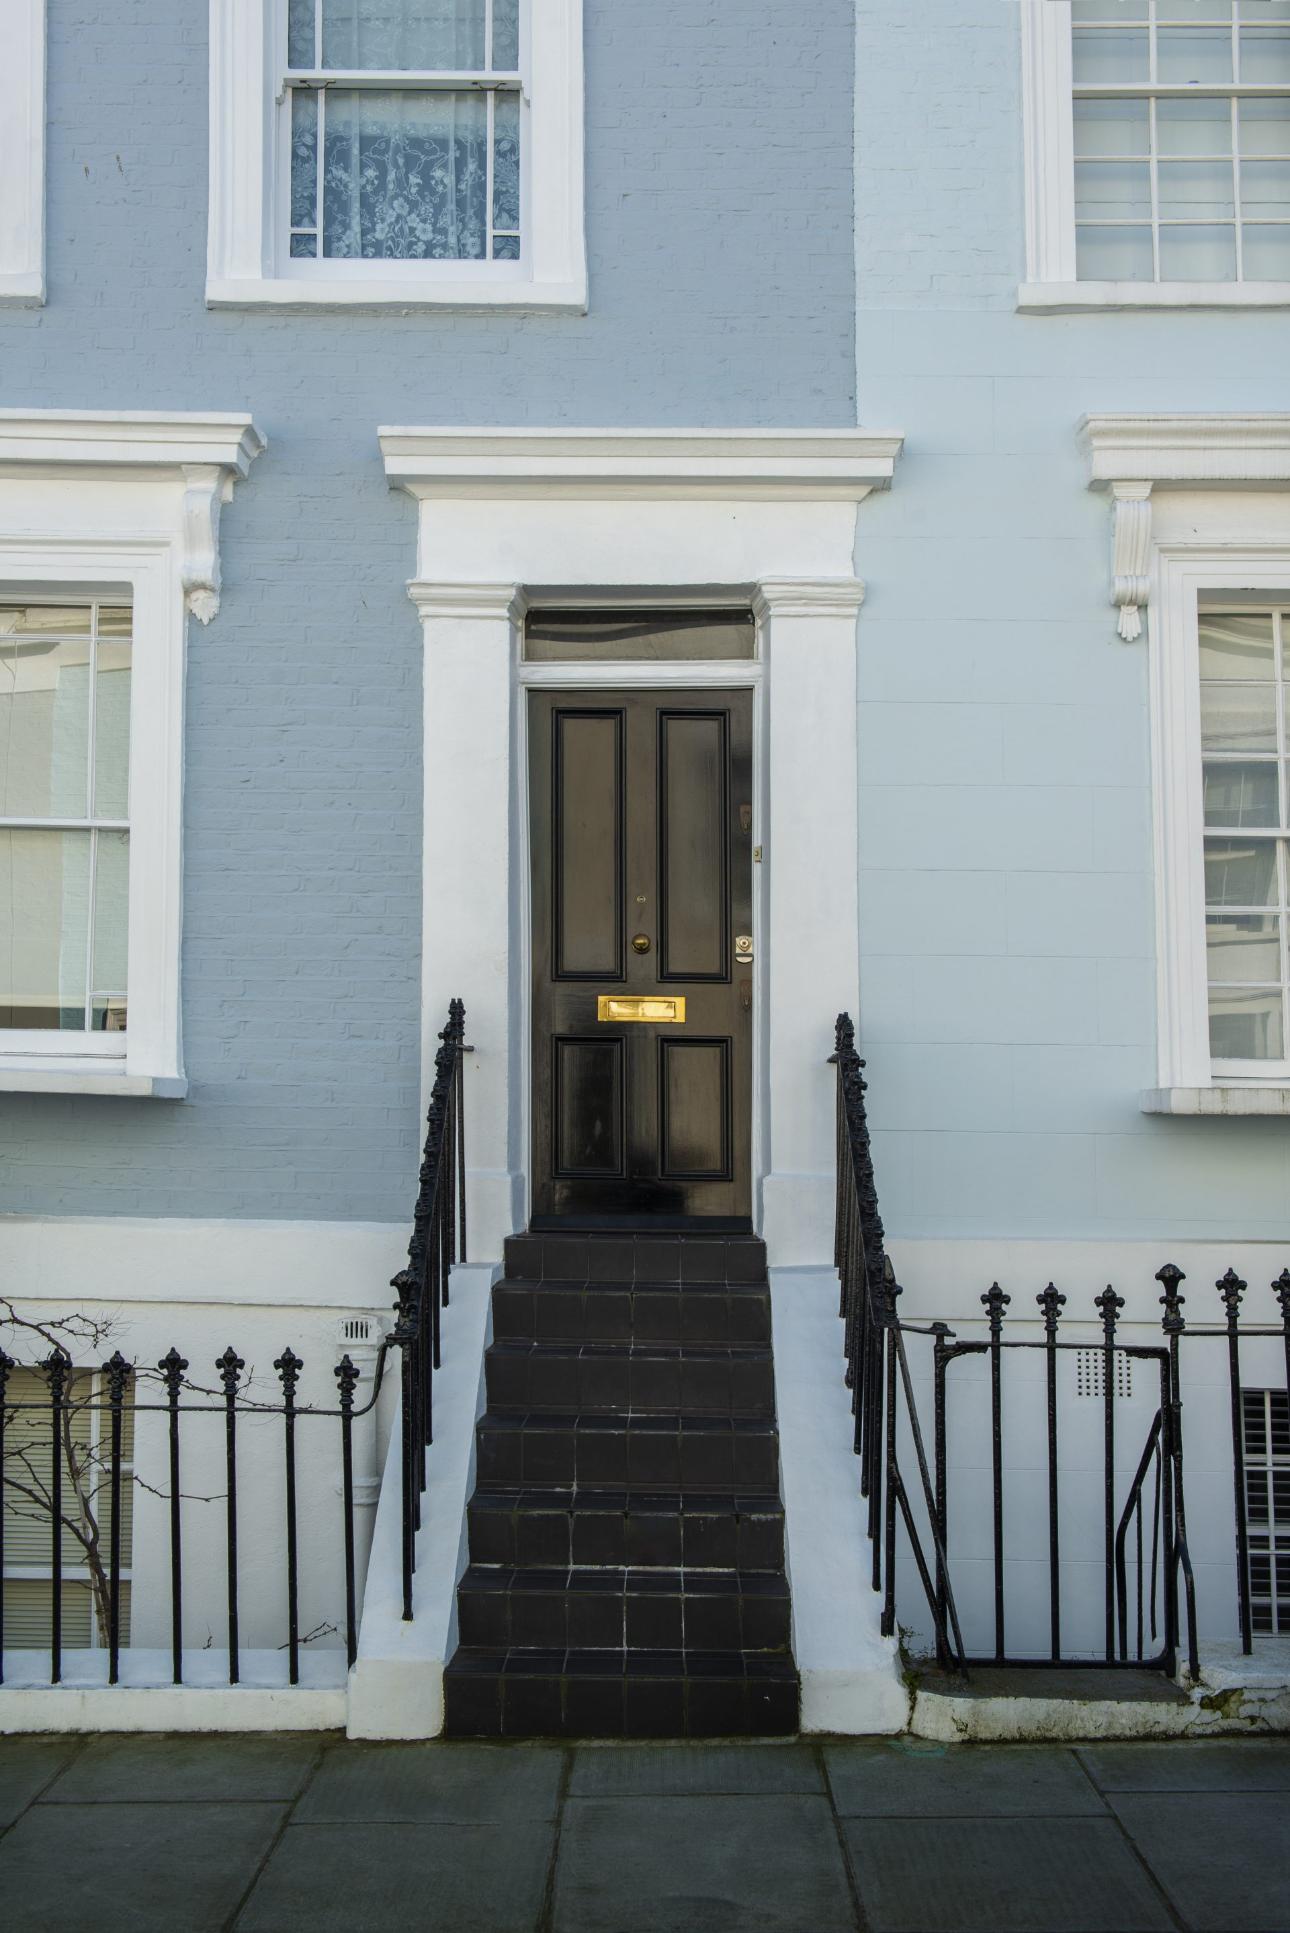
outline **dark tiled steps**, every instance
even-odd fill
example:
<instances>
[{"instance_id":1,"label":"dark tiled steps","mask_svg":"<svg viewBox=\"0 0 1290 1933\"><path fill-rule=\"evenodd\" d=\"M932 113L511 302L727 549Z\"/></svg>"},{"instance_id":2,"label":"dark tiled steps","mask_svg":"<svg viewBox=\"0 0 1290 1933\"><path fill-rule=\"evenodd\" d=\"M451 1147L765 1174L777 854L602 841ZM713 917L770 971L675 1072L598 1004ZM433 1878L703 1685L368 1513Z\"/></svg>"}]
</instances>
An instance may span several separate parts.
<instances>
[{"instance_id":1,"label":"dark tiled steps","mask_svg":"<svg viewBox=\"0 0 1290 1933\"><path fill-rule=\"evenodd\" d=\"M687 1287L703 1283L766 1285L766 1255L763 1241L748 1236L662 1236L641 1232L633 1234L525 1234L508 1238L505 1244L505 1275L508 1281L528 1280L546 1283L668 1283Z\"/></svg>"},{"instance_id":2,"label":"dark tiled steps","mask_svg":"<svg viewBox=\"0 0 1290 1933\"><path fill-rule=\"evenodd\" d=\"M768 1346L771 1339L770 1299L765 1284L703 1282L681 1288L677 1283L536 1282L499 1281L493 1293L493 1333L496 1341L531 1340L546 1342L615 1342Z\"/></svg>"},{"instance_id":3,"label":"dark tiled steps","mask_svg":"<svg viewBox=\"0 0 1290 1933\"><path fill-rule=\"evenodd\" d=\"M576 1565L699 1567L782 1571L784 1560L784 1511L777 1493L661 1492L566 1487L547 1489L477 1490L468 1508L470 1554L475 1563L549 1568Z\"/></svg>"},{"instance_id":4,"label":"dark tiled steps","mask_svg":"<svg viewBox=\"0 0 1290 1933\"><path fill-rule=\"evenodd\" d=\"M679 1345L648 1342L553 1342L510 1339L492 1342L486 1354L486 1388L490 1407L577 1413L646 1412L761 1416L771 1420L774 1414L773 1366L770 1349L763 1346Z\"/></svg>"},{"instance_id":5,"label":"dark tiled steps","mask_svg":"<svg viewBox=\"0 0 1290 1933\"><path fill-rule=\"evenodd\" d=\"M571 1484L659 1490L766 1491L778 1486L778 1438L774 1422L764 1417L692 1415L678 1413L582 1414L489 1409L476 1425L477 1479L481 1486L534 1487Z\"/></svg>"},{"instance_id":6,"label":"dark tiled steps","mask_svg":"<svg viewBox=\"0 0 1290 1933\"><path fill-rule=\"evenodd\" d=\"M446 1667L444 1680L446 1729L455 1736L536 1736L664 1738L786 1735L797 1731L799 1688L793 1660L778 1654L609 1651L510 1651L462 1647Z\"/></svg>"},{"instance_id":7,"label":"dark tiled steps","mask_svg":"<svg viewBox=\"0 0 1290 1933\"><path fill-rule=\"evenodd\" d=\"M572 1647L581 1650L683 1650L787 1653L790 1641L789 1591L783 1574L715 1570L587 1568L569 1569L509 1569L471 1564L457 1588L461 1645L495 1649Z\"/></svg>"}]
</instances>

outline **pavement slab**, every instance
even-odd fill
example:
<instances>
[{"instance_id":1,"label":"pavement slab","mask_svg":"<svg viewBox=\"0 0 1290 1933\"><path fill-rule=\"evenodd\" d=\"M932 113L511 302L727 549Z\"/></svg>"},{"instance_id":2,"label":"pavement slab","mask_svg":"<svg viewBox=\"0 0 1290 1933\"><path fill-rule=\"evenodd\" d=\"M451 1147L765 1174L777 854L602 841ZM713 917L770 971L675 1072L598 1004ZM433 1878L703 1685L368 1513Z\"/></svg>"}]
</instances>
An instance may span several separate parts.
<instances>
[{"instance_id":1,"label":"pavement slab","mask_svg":"<svg viewBox=\"0 0 1290 1933\"><path fill-rule=\"evenodd\" d=\"M1103 1792L1127 1791L1164 1792L1290 1792L1290 1743L1272 1739L1238 1738L1229 1740L1177 1740L1165 1745L1124 1743L1077 1747L1078 1756Z\"/></svg>"},{"instance_id":2,"label":"pavement slab","mask_svg":"<svg viewBox=\"0 0 1290 1933\"><path fill-rule=\"evenodd\" d=\"M20 1933L69 1933L78 1928L106 1933L216 1933L225 1926L260 1867L280 1827L286 1808L272 1804L96 1804L83 1805L34 1805L0 1840L0 1894L6 1926Z\"/></svg>"},{"instance_id":3,"label":"pavement slab","mask_svg":"<svg viewBox=\"0 0 1290 1933\"><path fill-rule=\"evenodd\" d=\"M235 1924L240 1933L399 1933L532 1933L540 1912L548 1878L553 1836L550 1827L528 1821L508 1825L412 1824L355 1824L340 1831L329 1825L291 1825L283 1835Z\"/></svg>"},{"instance_id":4,"label":"pavement slab","mask_svg":"<svg viewBox=\"0 0 1290 1933\"><path fill-rule=\"evenodd\" d=\"M824 1784L815 1749L804 1745L766 1746L679 1744L616 1748L581 1747L576 1753L569 1790L571 1796L611 1798L622 1796L719 1795L782 1793L823 1794Z\"/></svg>"},{"instance_id":5,"label":"pavement slab","mask_svg":"<svg viewBox=\"0 0 1290 1933\"><path fill-rule=\"evenodd\" d=\"M702 1928L704 1933L803 1933L855 1933L854 1907L831 1813L825 1798L796 1794L779 1795L638 1797L618 1800L570 1799L566 1805L555 1880L553 1933L676 1933L679 1928Z\"/></svg>"},{"instance_id":6,"label":"pavement slab","mask_svg":"<svg viewBox=\"0 0 1290 1933\"><path fill-rule=\"evenodd\" d=\"M422 1823L484 1825L523 1821L554 1822L566 1754L559 1748L455 1743L438 1748L415 1744L373 1744L350 1742L326 1751L307 1793L294 1812L293 1823Z\"/></svg>"},{"instance_id":7,"label":"pavement slab","mask_svg":"<svg viewBox=\"0 0 1290 1933\"><path fill-rule=\"evenodd\" d=\"M1165 1933L1176 1925L1159 1891L1123 1839L1113 1819L988 1818L944 1820L931 1831L923 1820L847 1820L844 1830L868 1927L875 1933Z\"/></svg>"},{"instance_id":8,"label":"pavement slab","mask_svg":"<svg viewBox=\"0 0 1290 1933\"><path fill-rule=\"evenodd\" d=\"M1290 1807L1284 1794L1243 1791L1239 1793L1123 1793L1114 1795L1112 1804L1127 1833L1160 1882L1185 1924L1196 1933L1283 1933L1290 1924Z\"/></svg>"},{"instance_id":9,"label":"pavement slab","mask_svg":"<svg viewBox=\"0 0 1290 1933\"><path fill-rule=\"evenodd\" d=\"M91 1738L44 1795L45 1804L114 1803L127 1796L135 1803L292 1801L300 1793L320 1752L322 1737L309 1734L263 1734L104 1735Z\"/></svg>"},{"instance_id":10,"label":"pavement slab","mask_svg":"<svg viewBox=\"0 0 1290 1933\"><path fill-rule=\"evenodd\" d=\"M830 1745L823 1753L839 1817L949 1818L954 1817L1106 1815L1107 1805L1070 1753L1040 1746L930 1746L920 1741L871 1742Z\"/></svg>"},{"instance_id":11,"label":"pavement slab","mask_svg":"<svg viewBox=\"0 0 1290 1933\"><path fill-rule=\"evenodd\" d=\"M81 1751L84 1742L78 1738L11 1737L0 1739L0 1830L12 1823L21 1813Z\"/></svg>"}]
</instances>

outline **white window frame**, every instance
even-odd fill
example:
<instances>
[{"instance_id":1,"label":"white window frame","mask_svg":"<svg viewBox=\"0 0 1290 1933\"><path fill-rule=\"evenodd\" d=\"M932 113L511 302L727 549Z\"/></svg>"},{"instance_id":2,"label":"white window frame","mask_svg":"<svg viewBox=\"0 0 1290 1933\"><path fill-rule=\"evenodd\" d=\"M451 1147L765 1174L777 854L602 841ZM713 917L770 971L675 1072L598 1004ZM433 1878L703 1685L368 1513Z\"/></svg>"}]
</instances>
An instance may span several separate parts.
<instances>
[{"instance_id":1,"label":"white window frame","mask_svg":"<svg viewBox=\"0 0 1290 1933\"><path fill-rule=\"evenodd\" d=\"M1078 425L1093 488L1108 491L1114 516L1109 601L1120 610L1119 636L1132 645L1142 633L1142 612L1147 614L1157 941L1158 1085L1139 1097L1145 1112L1186 1115L1290 1115L1290 1067L1215 1062L1210 1056L1206 949L1198 614L1207 594L1241 590L1278 598L1290 591L1290 413L1222 415L1090 415Z\"/></svg>"},{"instance_id":2,"label":"white window frame","mask_svg":"<svg viewBox=\"0 0 1290 1933\"><path fill-rule=\"evenodd\" d=\"M0 410L0 600L96 595L129 601L133 610L129 778L128 1025L120 1034L0 1028L0 1090L181 1098L185 1092L180 1011L184 674L188 615L208 623L219 605L218 509L264 444L249 417Z\"/></svg>"},{"instance_id":3,"label":"white window frame","mask_svg":"<svg viewBox=\"0 0 1290 1933\"><path fill-rule=\"evenodd\" d=\"M521 138L521 261L293 261L288 252L289 147L277 94L286 63L286 0L210 0L210 186L206 299L209 307L263 306L291 311L313 309L462 307L585 311L587 300L584 200L582 0L520 0Z\"/></svg>"},{"instance_id":4,"label":"white window frame","mask_svg":"<svg viewBox=\"0 0 1290 1933\"><path fill-rule=\"evenodd\" d=\"M0 0L0 201L0 305L40 306L45 300L44 223L45 128L45 0Z\"/></svg>"},{"instance_id":5,"label":"white window frame","mask_svg":"<svg viewBox=\"0 0 1290 1933\"><path fill-rule=\"evenodd\" d=\"M1031 314L1147 308L1281 308L1290 306L1290 282L1163 282L1077 280L1074 175L1072 30L1070 0L1020 0L1024 170L1026 223L1025 278L1018 291L1017 309Z\"/></svg>"}]
</instances>

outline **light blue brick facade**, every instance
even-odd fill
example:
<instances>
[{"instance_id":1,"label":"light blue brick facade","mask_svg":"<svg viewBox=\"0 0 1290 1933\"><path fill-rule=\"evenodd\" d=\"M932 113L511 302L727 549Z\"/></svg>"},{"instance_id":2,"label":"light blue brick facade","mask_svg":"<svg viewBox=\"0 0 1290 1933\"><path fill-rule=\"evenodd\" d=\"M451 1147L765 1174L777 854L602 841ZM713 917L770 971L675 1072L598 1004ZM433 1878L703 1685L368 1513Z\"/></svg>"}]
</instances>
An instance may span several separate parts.
<instances>
[{"instance_id":1,"label":"light blue brick facade","mask_svg":"<svg viewBox=\"0 0 1290 1933\"><path fill-rule=\"evenodd\" d=\"M587 229L591 298L586 317L451 314L275 316L206 312L207 7L49 0L47 305L0 312L0 403L18 407L250 410L270 445L223 518L224 606L211 628L190 627L182 1015L190 1096L184 1103L0 1097L0 1209L11 1213L401 1220L408 1213L418 1141L422 636L403 587L415 568L414 505L387 490L375 437L380 423L842 425L854 422L852 7L849 0L733 0L727 5L590 0L586 10Z\"/></svg>"}]
</instances>

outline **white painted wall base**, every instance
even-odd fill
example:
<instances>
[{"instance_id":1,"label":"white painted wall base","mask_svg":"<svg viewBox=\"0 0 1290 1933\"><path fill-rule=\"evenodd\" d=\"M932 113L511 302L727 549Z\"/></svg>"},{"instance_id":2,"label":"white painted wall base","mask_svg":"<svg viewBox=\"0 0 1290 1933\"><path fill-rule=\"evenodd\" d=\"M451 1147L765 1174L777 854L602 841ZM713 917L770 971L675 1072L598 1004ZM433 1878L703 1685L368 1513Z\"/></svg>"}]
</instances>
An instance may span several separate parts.
<instances>
[{"instance_id":1,"label":"white painted wall base","mask_svg":"<svg viewBox=\"0 0 1290 1933\"><path fill-rule=\"evenodd\" d=\"M491 1335L491 1286L497 1272L492 1265L473 1265L453 1270L450 1302L442 1321L442 1367L434 1381L434 1442L430 1450L417 1551L413 1622L402 1618L400 1444L398 1418L393 1425L373 1538L359 1637L359 1656L350 1674L347 1729L351 1738L414 1739L437 1737L443 1730L443 1671L457 1644L456 1587L466 1564L466 1507L475 1479L475 1424L484 1407L484 1352Z\"/></svg>"},{"instance_id":2,"label":"white painted wall base","mask_svg":"<svg viewBox=\"0 0 1290 1933\"><path fill-rule=\"evenodd\" d=\"M794 1654L802 1680L801 1731L853 1735L896 1734L909 1724L910 1695L903 1681L896 1642L879 1634L879 1601L869 1582L870 1551L855 1459L850 1452L853 1422L843 1376L842 1332L837 1313L838 1283L832 1269L771 1269L770 1274L782 1493L786 1512L788 1570L792 1602Z\"/></svg>"},{"instance_id":3,"label":"white painted wall base","mask_svg":"<svg viewBox=\"0 0 1290 1933\"><path fill-rule=\"evenodd\" d=\"M0 1733L181 1732L243 1732L341 1729L346 1712L345 1659L342 1651L304 1651L301 1658L301 1684L288 1686L286 1651L245 1651L239 1655L240 1684L228 1685L228 1652L207 1649L184 1652L182 1686L172 1684L170 1651L129 1648L121 1653L120 1682L115 1688L107 1684L108 1658L105 1650L67 1652L63 1660L63 1682L50 1685L47 1655L28 1651L5 1652L5 1685L0 1695Z\"/></svg>"}]
</instances>

